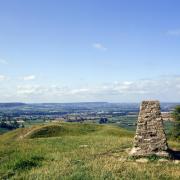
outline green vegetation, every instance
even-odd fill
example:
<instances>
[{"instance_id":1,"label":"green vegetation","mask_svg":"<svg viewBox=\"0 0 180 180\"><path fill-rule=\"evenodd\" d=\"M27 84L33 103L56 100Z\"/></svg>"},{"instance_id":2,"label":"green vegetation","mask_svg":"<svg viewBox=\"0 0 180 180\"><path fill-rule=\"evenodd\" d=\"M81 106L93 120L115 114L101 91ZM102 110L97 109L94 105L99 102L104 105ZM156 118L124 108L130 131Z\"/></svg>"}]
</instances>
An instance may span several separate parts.
<instances>
[{"instance_id":1,"label":"green vegetation","mask_svg":"<svg viewBox=\"0 0 180 180\"><path fill-rule=\"evenodd\" d=\"M118 127L105 125L72 123L53 123L55 124L43 125L39 125L27 128L22 128L11 131L0 136L0 179L70 179L76 179L74 180L83 179L89 180L104 179L125 179L123 180L131 179L135 180L148 179L180 179L180 164L176 164L170 161L168 162L160 162L156 161L152 158L148 163L139 163L134 160L128 160L128 151L132 148L133 132L128 131ZM175 141L169 141L170 147L180 149L180 144Z\"/></svg>"},{"instance_id":2,"label":"green vegetation","mask_svg":"<svg viewBox=\"0 0 180 180\"><path fill-rule=\"evenodd\" d=\"M2 134L9 131L9 129L4 128L0 128L0 134Z\"/></svg>"},{"instance_id":3,"label":"green vegetation","mask_svg":"<svg viewBox=\"0 0 180 180\"><path fill-rule=\"evenodd\" d=\"M13 169L14 171L19 170L19 171L24 170L30 169L34 167L40 166L40 162L45 159L43 158L45 157L39 156L32 156L31 158L26 160L22 160L22 159L20 160L15 164Z\"/></svg>"},{"instance_id":4,"label":"green vegetation","mask_svg":"<svg viewBox=\"0 0 180 180\"><path fill-rule=\"evenodd\" d=\"M176 107L173 112L173 116L175 121L174 124L174 126L172 132L172 137L177 140L180 141L180 106L176 106Z\"/></svg>"},{"instance_id":5,"label":"green vegetation","mask_svg":"<svg viewBox=\"0 0 180 180\"><path fill-rule=\"evenodd\" d=\"M20 125L16 122L18 121L13 120L15 121L1 121L0 119L0 128L2 128L12 130L20 127Z\"/></svg>"},{"instance_id":6,"label":"green vegetation","mask_svg":"<svg viewBox=\"0 0 180 180\"><path fill-rule=\"evenodd\" d=\"M136 130L136 124L138 117L139 116L117 116L113 117L109 119L110 123L117 123L118 126L121 127L125 128L129 130L134 131Z\"/></svg>"}]
</instances>

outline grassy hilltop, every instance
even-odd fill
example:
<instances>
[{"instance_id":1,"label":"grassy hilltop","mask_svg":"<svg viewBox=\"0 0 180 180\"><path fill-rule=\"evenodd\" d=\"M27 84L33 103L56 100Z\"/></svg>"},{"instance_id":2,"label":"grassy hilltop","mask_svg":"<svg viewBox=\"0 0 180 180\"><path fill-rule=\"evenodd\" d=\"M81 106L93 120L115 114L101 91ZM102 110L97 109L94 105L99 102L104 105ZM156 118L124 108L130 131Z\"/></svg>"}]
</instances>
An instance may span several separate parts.
<instances>
[{"instance_id":1,"label":"grassy hilltop","mask_svg":"<svg viewBox=\"0 0 180 180\"><path fill-rule=\"evenodd\" d=\"M132 146L133 137L133 133L124 129L112 126L92 124L64 123L44 125L35 126L28 128L18 129L4 134L0 136L0 179L76 179L86 179L84 180L95 179L137 179L141 180L148 179L180 179L180 164L176 164L170 161L166 162L160 162L155 159L150 159L148 163L137 162L134 160L128 158L128 152ZM180 149L180 144L169 140L169 144L171 148Z\"/></svg>"}]
</instances>

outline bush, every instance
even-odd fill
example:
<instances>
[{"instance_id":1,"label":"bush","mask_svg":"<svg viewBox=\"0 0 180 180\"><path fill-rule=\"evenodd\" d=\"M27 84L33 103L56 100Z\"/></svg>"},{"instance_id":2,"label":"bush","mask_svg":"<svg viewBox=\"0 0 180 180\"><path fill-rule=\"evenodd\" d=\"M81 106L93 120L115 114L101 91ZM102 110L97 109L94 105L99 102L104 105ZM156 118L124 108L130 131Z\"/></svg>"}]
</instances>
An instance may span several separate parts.
<instances>
[{"instance_id":1,"label":"bush","mask_svg":"<svg viewBox=\"0 0 180 180\"><path fill-rule=\"evenodd\" d=\"M0 126L1 128L5 128L11 130L18 128L19 128L19 123L18 125L17 121L12 121L14 122L9 121L11 122L5 121L0 121Z\"/></svg>"},{"instance_id":2,"label":"bush","mask_svg":"<svg viewBox=\"0 0 180 180\"><path fill-rule=\"evenodd\" d=\"M100 118L99 123L100 124L104 124L108 123L108 119L106 118Z\"/></svg>"},{"instance_id":3,"label":"bush","mask_svg":"<svg viewBox=\"0 0 180 180\"><path fill-rule=\"evenodd\" d=\"M171 133L173 138L177 140L180 140L180 106L176 106L172 114L173 117L175 121L174 124L172 131L172 133Z\"/></svg>"}]
</instances>

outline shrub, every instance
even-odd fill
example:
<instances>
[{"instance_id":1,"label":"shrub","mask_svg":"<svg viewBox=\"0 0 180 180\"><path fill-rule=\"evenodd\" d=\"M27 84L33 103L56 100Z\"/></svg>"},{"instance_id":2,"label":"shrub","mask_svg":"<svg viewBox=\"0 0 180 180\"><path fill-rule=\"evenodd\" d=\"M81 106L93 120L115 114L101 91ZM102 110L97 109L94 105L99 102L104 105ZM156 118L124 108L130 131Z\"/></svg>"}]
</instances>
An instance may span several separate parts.
<instances>
[{"instance_id":1,"label":"shrub","mask_svg":"<svg viewBox=\"0 0 180 180\"><path fill-rule=\"evenodd\" d=\"M172 131L172 133L171 133L173 138L177 140L180 140L180 106L176 106L172 114L173 117L175 121L174 124Z\"/></svg>"}]
</instances>

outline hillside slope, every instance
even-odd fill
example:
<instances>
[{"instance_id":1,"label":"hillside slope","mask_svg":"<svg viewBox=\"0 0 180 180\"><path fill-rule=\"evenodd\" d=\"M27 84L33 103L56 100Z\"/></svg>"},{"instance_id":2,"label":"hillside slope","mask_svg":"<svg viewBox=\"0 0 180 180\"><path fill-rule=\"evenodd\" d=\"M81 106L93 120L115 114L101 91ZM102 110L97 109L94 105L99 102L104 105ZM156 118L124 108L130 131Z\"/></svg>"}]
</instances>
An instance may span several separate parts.
<instances>
[{"instance_id":1,"label":"hillside slope","mask_svg":"<svg viewBox=\"0 0 180 180\"><path fill-rule=\"evenodd\" d=\"M90 124L66 123L59 123L46 125L36 126L29 128L19 129L4 134L0 136L0 179L94 179L172 179L179 179L180 175L180 165L170 162L160 162L155 160L147 163L139 163L128 158L128 150L132 147L133 133L113 126ZM173 142L169 142L172 148L180 149L180 144Z\"/></svg>"}]
</instances>

